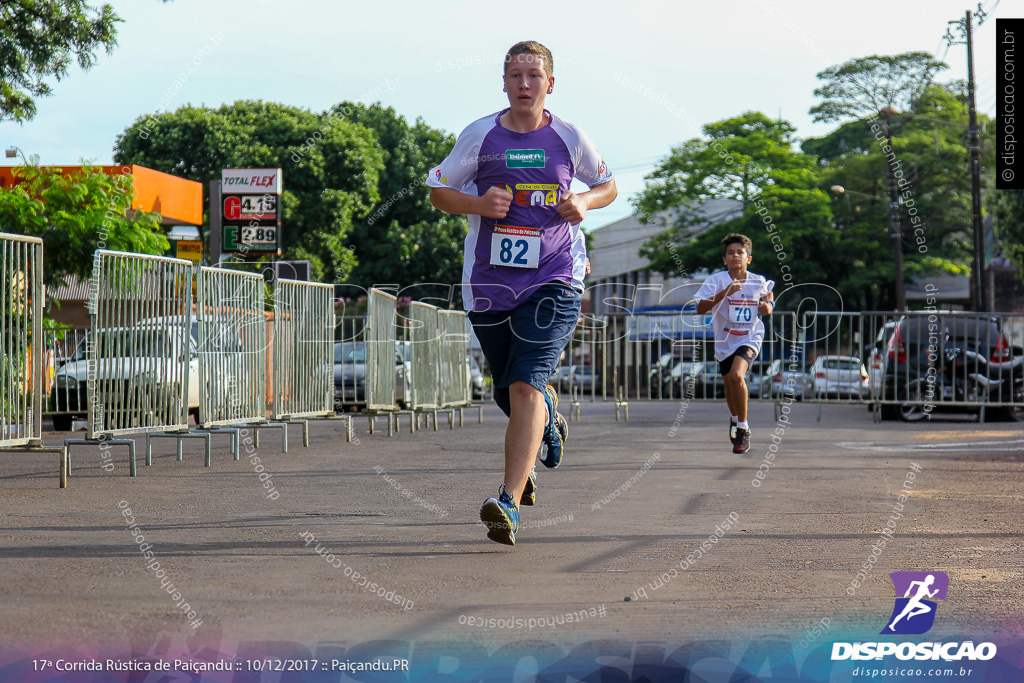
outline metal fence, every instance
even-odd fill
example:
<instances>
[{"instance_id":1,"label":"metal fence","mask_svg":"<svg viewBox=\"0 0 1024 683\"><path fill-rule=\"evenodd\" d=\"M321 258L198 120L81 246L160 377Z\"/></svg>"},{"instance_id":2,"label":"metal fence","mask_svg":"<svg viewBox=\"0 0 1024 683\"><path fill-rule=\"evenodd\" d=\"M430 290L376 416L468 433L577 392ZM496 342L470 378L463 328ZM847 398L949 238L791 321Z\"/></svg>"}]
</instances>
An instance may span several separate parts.
<instances>
[{"instance_id":1,"label":"metal fence","mask_svg":"<svg viewBox=\"0 0 1024 683\"><path fill-rule=\"evenodd\" d=\"M913 312L896 316L891 312L777 312L763 318L765 334L760 354L751 364L745 381L751 400L777 401L788 398L816 403L864 404L874 408L881 419L920 420L939 412L971 412L987 419L1012 419L1024 406L1024 315L957 312ZM714 352L714 340L708 316L679 310L581 319L563 362L550 381L560 390L596 400L640 401L667 400L723 400L724 384Z\"/></svg>"},{"instance_id":2,"label":"metal fence","mask_svg":"<svg viewBox=\"0 0 1024 683\"><path fill-rule=\"evenodd\" d=\"M42 395L46 378L43 357L44 342L42 330L43 268L41 239L0 233L0 299L2 307L0 318L0 392L0 447L39 445L41 436Z\"/></svg>"},{"instance_id":3,"label":"metal fence","mask_svg":"<svg viewBox=\"0 0 1024 683\"><path fill-rule=\"evenodd\" d=\"M44 407L44 417L51 417L55 431L71 431L74 417L85 419L88 414L88 393L86 383L79 381L79 377L86 377L88 362L86 351L86 339L89 335L89 327L55 326L45 330L46 344L46 361L47 395Z\"/></svg>"},{"instance_id":4,"label":"metal fence","mask_svg":"<svg viewBox=\"0 0 1024 683\"><path fill-rule=\"evenodd\" d=\"M92 328L86 343L87 366L85 377L77 376L80 386L84 380L89 398L89 439L95 439L101 436L188 428L188 411L198 408L200 391L198 375L199 367L191 334L191 310L192 264L185 260L101 250L96 253L90 301Z\"/></svg>"},{"instance_id":5,"label":"metal fence","mask_svg":"<svg viewBox=\"0 0 1024 683\"><path fill-rule=\"evenodd\" d=\"M439 402L443 409L468 405L471 401L468 353L468 337L466 329L466 313L462 311L448 311L438 311L438 328L439 334L435 343L439 346Z\"/></svg>"},{"instance_id":6,"label":"metal fence","mask_svg":"<svg viewBox=\"0 0 1024 683\"><path fill-rule=\"evenodd\" d=\"M370 289L368 299L368 314L365 332L365 378L366 406L368 410L392 410L396 406L396 297L377 289ZM404 361L397 363L400 367Z\"/></svg>"},{"instance_id":7,"label":"metal fence","mask_svg":"<svg viewBox=\"0 0 1024 683\"><path fill-rule=\"evenodd\" d=\"M333 414L334 391L333 378L333 286L319 283L284 280L278 280L274 292L273 377L273 419L278 420L306 417L325 417Z\"/></svg>"},{"instance_id":8,"label":"metal fence","mask_svg":"<svg viewBox=\"0 0 1024 683\"><path fill-rule=\"evenodd\" d=\"M667 399L711 400L724 398L724 384L714 352L714 337L708 316L689 311L674 311L607 316L601 319L581 318L567 356L582 363L562 364L552 379L552 384L592 400L609 399L644 401ZM765 334L760 355L751 365L746 379L751 398L781 398L783 391L789 392L793 382L787 382L787 373L803 371L803 350L794 313L776 313L764 318Z\"/></svg>"},{"instance_id":9,"label":"metal fence","mask_svg":"<svg viewBox=\"0 0 1024 683\"><path fill-rule=\"evenodd\" d=\"M967 312L921 311L896 314L889 312L808 312L799 319L798 335L807 352L801 368L802 395L815 403L858 403L870 405L881 419L923 420L938 412L974 413L982 419L1013 419L1015 412L1024 408L1022 392L1024 368L1024 316L1005 313L992 314Z\"/></svg>"},{"instance_id":10,"label":"metal fence","mask_svg":"<svg viewBox=\"0 0 1024 683\"><path fill-rule=\"evenodd\" d=\"M412 302L409 311L409 323L407 327L407 342L410 354L410 374L411 394L410 407L414 410L435 410L441 407L439 390L441 366L441 354L439 320L439 310L434 306L420 302Z\"/></svg>"},{"instance_id":11,"label":"metal fence","mask_svg":"<svg viewBox=\"0 0 1024 683\"><path fill-rule=\"evenodd\" d=\"M260 274L240 272L220 268L202 267L198 274L196 307L200 397L198 424L205 427L230 425L264 421L266 417L267 391L266 355L267 339L263 299L264 280Z\"/></svg>"}]
</instances>

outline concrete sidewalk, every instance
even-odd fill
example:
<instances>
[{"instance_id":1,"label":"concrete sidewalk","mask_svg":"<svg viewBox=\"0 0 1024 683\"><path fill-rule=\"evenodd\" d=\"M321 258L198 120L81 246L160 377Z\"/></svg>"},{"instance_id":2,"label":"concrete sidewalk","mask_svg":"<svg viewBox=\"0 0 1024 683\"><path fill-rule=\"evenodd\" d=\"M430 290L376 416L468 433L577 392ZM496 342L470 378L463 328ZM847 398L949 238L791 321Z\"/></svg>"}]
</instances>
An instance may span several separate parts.
<instances>
[{"instance_id":1,"label":"concrete sidewalk","mask_svg":"<svg viewBox=\"0 0 1024 683\"><path fill-rule=\"evenodd\" d=\"M0 598L7 618L0 620L0 642L27 650L49 642L109 648L175 634L223 641L358 642L436 638L492 645L526 638L574 644L601 638L657 641L776 635L796 642L823 628L829 636L878 634L893 607L892 570L940 570L950 575L950 592L931 633L1019 636L1024 594L1020 524L1024 485L1024 432L1019 424L983 425L953 419L920 425L874 424L863 406L825 406L820 424L815 406L794 404L774 446L772 405L752 406L753 447L745 457L731 454L724 404L632 403L629 422L615 421L612 404L583 404L583 420L571 423L566 459L557 471L538 466L538 506L524 509L515 548L490 543L478 518L479 504L501 484L503 416L489 405L482 425L470 418L463 429L368 435L365 420L357 422L358 443L346 444L342 423L313 422L309 449L294 430L289 454L280 453L280 436L265 433L261 450L232 461L221 439L205 469L199 442L185 442L185 461L176 462L172 440L155 440L153 467L144 466L144 438L139 441L139 477L128 478L126 449L113 449L113 471L104 471L99 450L75 447L69 489L57 489L56 457L0 453Z\"/></svg>"}]
</instances>

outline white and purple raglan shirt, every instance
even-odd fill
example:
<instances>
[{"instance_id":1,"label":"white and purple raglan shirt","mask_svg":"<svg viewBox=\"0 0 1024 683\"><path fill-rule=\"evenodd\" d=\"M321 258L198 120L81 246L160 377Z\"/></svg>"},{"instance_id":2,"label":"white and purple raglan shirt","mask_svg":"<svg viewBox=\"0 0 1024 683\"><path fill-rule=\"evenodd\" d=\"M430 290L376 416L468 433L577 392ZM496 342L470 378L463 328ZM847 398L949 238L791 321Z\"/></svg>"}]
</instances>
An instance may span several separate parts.
<instances>
[{"instance_id":1,"label":"white and purple raglan shirt","mask_svg":"<svg viewBox=\"0 0 1024 683\"><path fill-rule=\"evenodd\" d=\"M593 188L613 178L595 145L583 132L546 111L550 122L535 131L521 134L504 128L498 120L508 109L475 121L461 133L450 155L427 175L427 186L452 189L480 197L492 186L500 186L514 194L508 213L502 220L475 215L468 215L470 226L464 246L463 293L465 308L472 311L512 310L528 298L536 288L550 282L564 282L583 292L586 252L583 231L562 219L555 208L569 189L573 176Z\"/></svg>"}]
</instances>

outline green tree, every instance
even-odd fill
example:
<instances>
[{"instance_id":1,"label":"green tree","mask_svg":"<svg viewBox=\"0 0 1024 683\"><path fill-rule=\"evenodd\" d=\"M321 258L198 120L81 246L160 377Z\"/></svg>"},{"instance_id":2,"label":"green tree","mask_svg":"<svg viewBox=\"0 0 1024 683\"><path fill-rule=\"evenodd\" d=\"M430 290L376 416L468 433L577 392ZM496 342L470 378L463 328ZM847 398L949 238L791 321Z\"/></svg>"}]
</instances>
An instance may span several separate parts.
<instances>
[{"instance_id":1,"label":"green tree","mask_svg":"<svg viewBox=\"0 0 1024 683\"><path fill-rule=\"evenodd\" d=\"M891 56L870 56L848 60L842 64L829 67L816 75L818 79L825 82L813 92L823 101L810 109L815 121L831 122L877 114L886 109L901 111L908 109L927 89L936 73L949 67L924 52L909 52Z\"/></svg>"},{"instance_id":2,"label":"green tree","mask_svg":"<svg viewBox=\"0 0 1024 683\"><path fill-rule=\"evenodd\" d=\"M939 271L956 274L967 273L971 256L971 202L966 129L967 111L964 83L956 82L945 85L932 84L919 93L905 110L890 116L893 140L892 158L885 155L885 122L871 116L844 123L827 137L805 140L803 150L819 157L822 190L842 186L844 193L833 192L833 210L845 250L854 255L837 274L837 285L854 305L862 310L889 309L894 303L891 283L893 268L889 223L888 167L894 163L901 177L900 217L906 277L922 277ZM981 136L983 168L991 169L995 161L992 126Z\"/></svg>"},{"instance_id":3,"label":"green tree","mask_svg":"<svg viewBox=\"0 0 1024 683\"><path fill-rule=\"evenodd\" d=\"M36 99L50 94L49 77L58 81L66 76L73 60L83 69L89 69L96 61L96 50L103 48L109 55L116 44L116 24L121 21L108 3L94 7L84 0L3 0L0 4L0 120L24 121L33 118L36 112Z\"/></svg>"},{"instance_id":4,"label":"green tree","mask_svg":"<svg viewBox=\"0 0 1024 683\"><path fill-rule=\"evenodd\" d=\"M899 167L891 170L905 178L914 171L907 162L912 150L920 150L921 139L899 133L907 112L919 107L930 91L934 75L949 67L925 52L909 52L896 55L855 58L821 71L816 77L824 83L813 92L822 101L810 109L815 121L832 122L856 120L839 129L838 138L819 144L804 144L804 150L822 155L824 166L837 156L850 164L850 171L846 176L851 184L846 195L848 216L843 234L843 243L859 256L846 263L844 269L836 274L842 290L848 292L854 306L862 308L889 308L896 302L890 285L894 264L888 226L888 181L891 165L898 163ZM901 207L900 218L905 244L901 245L904 256L904 280L908 279L916 272L933 267L952 266L913 248L914 231L921 223L908 223L908 217L920 222L919 206ZM852 198L858 191L871 197L868 210L858 215L859 221L852 220ZM895 157L883 158L881 143L886 144L891 133ZM839 176L825 172L823 187L841 184ZM869 191L854 189L865 180L870 184ZM906 209L914 209L915 217L906 216Z\"/></svg>"},{"instance_id":5,"label":"green tree","mask_svg":"<svg viewBox=\"0 0 1024 683\"><path fill-rule=\"evenodd\" d=\"M61 285L70 275L84 280L91 276L95 249L99 248L149 254L164 254L170 246L161 229L158 214L130 211L134 191L131 176L122 174L108 175L98 169L86 167L75 173L64 174L58 169L39 167L34 158L31 164L15 172L19 183L8 189L0 189L0 223L7 232L42 237L44 241L45 265L45 283L49 286Z\"/></svg>"},{"instance_id":6,"label":"green tree","mask_svg":"<svg viewBox=\"0 0 1024 683\"><path fill-rule=\"evenodd\" d=\"M216 109L186 106L175 111L140 117L116 139L114 161L138 164L203 183L220 178L222 168L283 168L283 258L311 260L316 279L343 281L355 266L355 255L346 242L354 220L366 217L380 197L377 187L384 159L373 132L353 121L326 113L318 114L302 108L258 101L240 101ZM208 231L208 217L203 230Z\"/></svg>"},{"instance_id":7,"label":"green tree","mask_svg":"<svg viewBox=\"0 0 1024 683\"><path fill-rule=\"evenodd\" d=\"M830 199L817 186L816 159L793 149L793 127L788 122L770 119L762 113L748 112L739 116L703 126L704 137L692 139L675 149L647 178L645 189L634 202L644 221L664 224L667 229L645 244L640 253L649 259L653 270L669 275L678 274L680 263L689 273L705 268L714 271L722 268L721 238L729 232L743 232L753 241L754 270L782 282L829 283L836 237L831 229ZM739 212L707 230L699 229L705 218L700 205L708 199L731 199L739 202Z\"/></svg>"},{"instance_id":8,"label":"green tree","mask_svg":"<svg viewBox=\"0 0 1024 683\"><path fill-rule=\"evenodd\" d=\"M412 126L390 107L343 102L330 109L333 116L346 118L374 131L384 156L384 169L380 172L379 186L380 202L368 216L355 218L349 242L355 249L358 262L347 281L365 288L377 284L397 284L402 288L423 283L461 283L463 244L469 223L464 216L454 216L437 210L429 203L429 191L424 182L429 170L443 159L454 145L455 137L429 126L420 118Z\"/></svg>"},{"instance_id":9,"label":"green tree","mask_svg":"<svg viewBox=\"0 0 1024 683\"><path fill-rule=\"evenodd\" d=\"M1019 272L1024 272L1024 190L997 190L992 194L991 203L996 232L999 239L1004 256L1010 259Z\"/></svg>"}]
</instances>

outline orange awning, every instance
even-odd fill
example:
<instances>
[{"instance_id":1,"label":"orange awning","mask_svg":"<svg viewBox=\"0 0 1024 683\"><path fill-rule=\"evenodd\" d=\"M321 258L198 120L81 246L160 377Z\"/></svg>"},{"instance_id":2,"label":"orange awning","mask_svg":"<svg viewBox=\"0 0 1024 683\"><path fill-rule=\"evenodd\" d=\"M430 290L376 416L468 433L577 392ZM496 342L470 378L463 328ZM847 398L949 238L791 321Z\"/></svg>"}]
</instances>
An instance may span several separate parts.
<instances>
[{"instance_id":1,"label":"orange awning","mask_svg":"<svg viewBox=\"0 0 1024 683\"><path fill-rule=\"evenodd\" d=\"M202 225L203 203L202 184L136 165L97 166L103 172L109 175L132 174L135 193L131 208L161 214L161 225L189 224L198 226ZM15 183L13 170L20 167L0 166L0 188L12 187ZM82 166L46 167L66 175L82 171Z\"/></svg>"}]
</instances>

